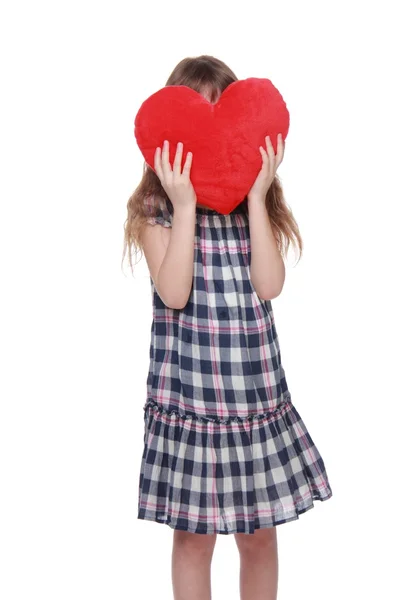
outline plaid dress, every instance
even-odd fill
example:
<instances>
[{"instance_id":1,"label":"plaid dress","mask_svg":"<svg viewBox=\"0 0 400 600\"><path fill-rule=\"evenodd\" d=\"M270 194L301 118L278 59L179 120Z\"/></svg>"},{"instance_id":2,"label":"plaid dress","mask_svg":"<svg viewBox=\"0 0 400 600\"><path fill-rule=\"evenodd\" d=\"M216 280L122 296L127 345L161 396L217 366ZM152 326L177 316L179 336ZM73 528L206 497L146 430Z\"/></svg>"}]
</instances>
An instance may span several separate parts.
<instances>
[{"instance_id":1,"label":"plaid dress","mask_svg":"<svg viewBox=\"0 0 400 600\"><path fill-rule=\"evenodd\" d=\"M313 500L328 500L332 494L323 460L292 401L285 376L271 302L260 299L250 281L249 268L251 255L248 217L243 204L227 215L196 206L193 286L187 303L183 309L168 308L160 298L151 279L153 314L146 402L144 406L144 448L140 470L138 518L166 524L175 529L204 534L254 533L256 529L274 526L296 519L313 506ZM161 206L154 214L154 198L149 198L146 203L153 211L147 222L171 228L173 220L173 207L169 200L161 200Z\"/></svg>"}]
</instances>

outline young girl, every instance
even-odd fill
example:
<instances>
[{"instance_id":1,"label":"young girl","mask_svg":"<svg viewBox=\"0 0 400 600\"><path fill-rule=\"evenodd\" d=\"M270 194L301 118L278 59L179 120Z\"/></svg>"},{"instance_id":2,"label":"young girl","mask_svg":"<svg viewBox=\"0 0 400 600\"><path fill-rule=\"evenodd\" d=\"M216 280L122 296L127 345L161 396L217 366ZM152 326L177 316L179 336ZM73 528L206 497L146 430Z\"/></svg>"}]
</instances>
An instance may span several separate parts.
<instances>
[{"instance_id":1,"label":"young girl","mask_svg":"<svg viewBox=\"0 0 400 600\"><path fill-rule=\"evenodd\" d=\"M302 242L295 219L285 202L276 171L283 158L284 144L280 135L276 156L269 137L260 152L263 166L245 200L227 216L199 204L190 179L191 153L182 166L183 146L179 144L175 157L169 156L168 140L155 153L155 172L146 164L143 179L128 203L124 250L128 247L131 267L131 248L143 249L151 277L153 312L147 394L144 408L145 424L144 447L140 473L138 518L166 524L173 528L172 579L175 600L210 600L210 566L217 534L234 534L241 557L240 586L242 600L275 600L277 596L278 565L276 526L292 520L313 507L313 500L328 500L332 493L323 461L291 399L283 367L271 301L281 293L285 276L284 261L290 242L297 243L301 256ZM181 60L165 85L187 85L202 95L214 104L224 89L238 78L221 60L208 56Z\"/></svg>"}]
</instances>

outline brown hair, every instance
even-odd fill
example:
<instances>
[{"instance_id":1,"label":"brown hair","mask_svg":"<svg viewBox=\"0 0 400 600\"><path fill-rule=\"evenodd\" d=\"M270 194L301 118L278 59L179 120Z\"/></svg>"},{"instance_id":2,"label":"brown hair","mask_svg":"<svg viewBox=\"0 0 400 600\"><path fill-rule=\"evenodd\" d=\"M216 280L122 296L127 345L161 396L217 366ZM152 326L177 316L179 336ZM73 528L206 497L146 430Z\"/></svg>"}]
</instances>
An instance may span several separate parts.
<instances>
[{"instance_id":1,"label":"brown hair","mask_svg":"<svg viewBox=\"0 0 400 600\"><path fill-rule=\"evenodd\" d=\"M148 218L157 212L157 197L173 211L173 206L164 190L158 177L151 167L145 163L142 178L138 186L129 198L127 205L127 218L124 224L124 244L122 262L128 249L129 262L132 269L132 247L136 254L143 249L141 234ZM185 85L200 93L209 92L211 102L215 101L225 88L238 79L230 68L223 61L208 55L203 55L198 57L188 57L179 62L167 80L166 85ZM266 195L266 204L271 224L281 256L286 256L291 243L299 248L299 258L301 257L303 246L302 239L295 219L284 198L282 185L277 174ZM152 214L145 205L145 199L154 195L155 206Z\"/></svg>"}]
</instances>

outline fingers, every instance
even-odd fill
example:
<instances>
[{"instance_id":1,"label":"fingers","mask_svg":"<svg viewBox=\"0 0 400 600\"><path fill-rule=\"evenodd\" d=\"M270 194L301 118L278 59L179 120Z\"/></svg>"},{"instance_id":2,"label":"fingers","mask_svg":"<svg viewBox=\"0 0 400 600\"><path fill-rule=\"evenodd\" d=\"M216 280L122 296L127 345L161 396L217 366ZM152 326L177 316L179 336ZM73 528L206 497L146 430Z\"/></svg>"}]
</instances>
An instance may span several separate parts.
<instances>
[{"instance_id":1,"label":"fingers","mask_svg":"<svg viewBox=\"0 0 400 600\"><path fill-rule=\"evenodd\" d=\"M162 172L161 163L161 148L157 147L155 152L154 161L154 165L155 171L160 180L161 180L163 176Z\"/></svg>"},{"instance_id":2,"label":"fingers","mask_svg":"<svg viewBox=\"0 0 400 600\"><path fill-rule=\"evenodd\" d=\"M275 156L273 147L269 136L265 137L267 152L261 145L259 148L263 161L263 165L262 169L268 173L274 168L274 162Z\"/></svg>"},{"instance_id":3,"label":"fingers","mask_svg":"<svg viewBox=\"0 0 400 600\"><path fill-rule=\"evenodd\" d=\"M189 178L190 177L190 173L192 162L192 160L193 156L191 152L188 152L182 173L184 176Z\"/></svg>"},{"instance_id":4,"label":"fingers","mask_svg":"<svg viewBox=\"0 0 400 600\"><path fill-rule=\"evenodd\" d=\"M171 172L170 156L169 141L165 140L162 149L159 147L156 148L154 159L154 164L157 175L161 178L166 176L172 172L177 176L181 175L181 166L183 150L183 142L178 142L172 170ZM186 159L187 168L190 172L190 162L188 164ZM189 162L192 159L189 156Z\"/></svg>"},{"instance_id":5,"label":"fingers","mask_svg":"<svg viewBox=\"0 0 400 600\"><path fill-rule=\"evenodd\" d=\"M171 169L169 161L169 145L168 141L164 141L162 151L160 147L156 148L154 159L154 163L155 171L159 178L161 182L163 182L168 173L171 172Z\"/></svg>"},{"instance_id":6,"label":"fingers","mask_svg":"<svg viewBox=\"0 0 400 600\"><path fill-rule=\"evenodd\" d=\"M181 173L181 164L183 149L183 145L180 141L177 145L177 148L174 161L173 168L174 175L180 175Z\"/></svg>"},{"instance_id":7,"label":"fingers","mask_svg":"<svg viewBox=\"0 0 400 600\"><path fill-rule=\"evenodd\" d=\"M262 169L266 172L269 173L274 164L273 161L274 156L275 155L271 156L271 152L269 149L268 153L261 145L259 148L262 157L263 165ZM267 150L268 148L268 143L266 140ZM271 142L269 142L271 145L272 146ZM273 149L272 147L272 151L273 153Z\"/></svg>"},{"instance_id":8,"label":"fingers","mask_svg":"<svg viewBox=\"0 0 400 600\"><path fill-rule=\"evenodd\" d=\"M277 149L277 166L279 166L283 160L285 147L282 134L278 134Z\"/></svg>"},{"instance_id":9,"label":"fingers","mask_svg":"<svg viewBox=\"0 0 400 600\"><path fill-rule=\"evenodd\" d=\"M263 162L263 166L267 165L268 163L268 155L265 149L261 146L259 148L262 158Z\"/></svg>"},{"instance_id":10,"label":"fingers","mask_svg":"<svg viewBox=\"0 0 400 600\"><path fill-rule=\"evenodd\" d=\"M181 177L190 182L190 175L193 156L192 152L188 152L186 158L184 166L181 174L181 167L183 151L183 142L178 142L173 165L173 170L171 170L171 166L169 160L169 142L164 140L163 148L157 147L154 156L154 169L163 187L167 190L169 186L179 183L181 181Z\"/></svg>"},{"instance_id":11,"label":"fingers","mask_svg":"<svg viewBox=\"0 0 400 600\"><path fill-rule=\"evenodd\" d=\"M165 139L163 146L161 161L161 163L164 175L171 171L171 169L169 157L169 142Z\"/></svg>"},{"instance_id":12,"label":"fingers","mask_svg":"<svg viewBox=\"0 0 400 600\"><path fill-rule=\"evenodd\" d=\"M269 136L268 136L265 138L266 142L266 146L268 155L271 160L274 160L275 158L275 154L273 146Z\"/></svg>"},{"instance_id":13,"label":"fingers","mask_svg":"<svg viewBox=\"0 0 400 600\"><path fill-rule=\"evenodd\" d=\"M278 167L281 163L283 159L285 147L282 134L280 132L277 137L277 151L275 156L274 149L269 135L265 137L267 151L266 152L262 146L260 146L260 150L263 158L263 162L265 165L268 161L276 172Z\"/></svg>"}]
</instances>

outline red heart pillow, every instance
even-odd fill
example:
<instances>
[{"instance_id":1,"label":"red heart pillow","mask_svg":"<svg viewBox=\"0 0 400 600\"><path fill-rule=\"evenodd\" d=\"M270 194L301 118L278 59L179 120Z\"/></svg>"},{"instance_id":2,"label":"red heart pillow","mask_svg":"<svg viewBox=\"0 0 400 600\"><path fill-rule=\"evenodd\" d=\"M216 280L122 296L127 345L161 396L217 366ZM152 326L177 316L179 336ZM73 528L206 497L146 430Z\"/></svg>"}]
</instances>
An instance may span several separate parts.
<instances>
[{"instance_id":1,"label":"red heart pillow","mask_svg":"<svg viewBox=\"0 0 400 600\"><path fill-rule=\"evenodd\" d=\"M245 199L262 165L262 161L259 146L265 147L265 137L269 134L275 153L277 149L277 134L281 133L285 141L289 127L289 112L281 95L269 79L249 78L233 82L224 90L216 104L209 103L203 96L187 86L166 86L144 101L135 117L135 135L137 143L147 163L154 169L154 156L156 148L162 146L164 139L170 142L170 160L172 165L178 141L183 143L182 167L189 151L193 153L191 180L197 195L197 202L226 215Z\"/></svg>"}]
</instances>

